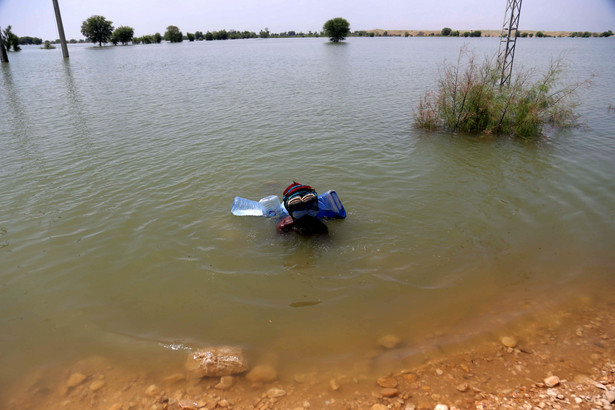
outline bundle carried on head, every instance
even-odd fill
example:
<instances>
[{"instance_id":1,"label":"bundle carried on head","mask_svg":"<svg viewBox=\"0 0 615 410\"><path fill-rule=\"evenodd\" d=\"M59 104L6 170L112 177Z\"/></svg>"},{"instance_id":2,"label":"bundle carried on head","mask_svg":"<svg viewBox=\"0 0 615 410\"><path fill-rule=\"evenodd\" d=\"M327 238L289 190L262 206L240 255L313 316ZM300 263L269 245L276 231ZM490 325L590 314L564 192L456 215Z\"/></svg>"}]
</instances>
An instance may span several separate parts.
<instances>
[{"instance_id":1,"label":"bundle carried on head","mask_svg":"<svg viewBox=\"0 0 615 410\"><path fill-rule=\"evenodd\" d=\"M318 197L316 192L310 185L304 185L294 182L286 188L283 193L283 203L290 216L295 220L299 219L307 215L308 216L316 217L318 213Z\"/></svg>"},{"instance_id":2,"label":"bundle carried on head","mask_svg":"<svg viewBox=\"0 0 615 410\"><path fill-rule=\"evenodd\" d=\"M304 185L294 182L284 190L283 195L284 206L293 220L294 230L302 234L327 233L327 226L317 219L319 209L318 196L315 190L310 185Z\"/></svg>"}]
</instances>

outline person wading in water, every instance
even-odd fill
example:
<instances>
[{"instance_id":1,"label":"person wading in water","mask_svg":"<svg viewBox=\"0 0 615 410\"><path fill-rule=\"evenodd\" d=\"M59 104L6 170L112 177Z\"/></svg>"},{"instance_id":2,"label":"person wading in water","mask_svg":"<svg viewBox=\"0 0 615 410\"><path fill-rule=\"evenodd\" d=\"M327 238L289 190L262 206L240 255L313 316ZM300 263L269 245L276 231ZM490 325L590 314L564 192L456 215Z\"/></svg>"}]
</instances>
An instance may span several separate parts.
<instances>
[{"instance_id":1,"label":"person wading in water","mask_svg":"<svg viewBox=\"0 0 615 410\"><path fill-rule=\"evenodd\" d=\"M304 185L294 182L286 188L283 193L283 202L285 207L289 214L289 216L280 221L277 226L278 231L283 232L289 232L293 231L303 235L322 234L328 234L328 227L321 221L317 217L319 209L318 206L318 197L316 192L310 185Z\"/></svg>"}]
</instances>

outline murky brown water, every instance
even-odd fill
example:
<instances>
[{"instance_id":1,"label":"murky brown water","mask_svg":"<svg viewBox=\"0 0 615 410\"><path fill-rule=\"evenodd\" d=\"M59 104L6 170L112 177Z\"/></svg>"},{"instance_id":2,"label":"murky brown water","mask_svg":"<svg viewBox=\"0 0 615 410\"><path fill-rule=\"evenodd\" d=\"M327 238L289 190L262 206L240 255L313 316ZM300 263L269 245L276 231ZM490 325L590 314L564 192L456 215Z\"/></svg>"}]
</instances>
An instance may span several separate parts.
<instances>
[{"instance_id":1,"label":"murky brown water","mask_svg":"<svg viewBox=\"0 0 615 410\"><path fill-rule=\"evenodd\" d=\"M338 47L318 39L238 41L93 49L75 46L68 63L52 52L27 47L1 67L0 126L0 320L0 384L4 386L25 373L95 354L119 358L143 355L151 367L182 361L186 350L208 344L239 344L254 358L274 354L288 371L307 364L335 368L364 357L381 334L397 334L408 343L399 360L413 361L417 354L441 345L496 332L512 320L532 314L540 303L559 303L586 283L584 291L613 286L615 230L615 117L608 104L614 105L615 70L605 57L613 55L615 43L605 39L533 39L518 43L516 65L544 67L550 58L566 52L569 78L578 80L596 72L595 86L581 94L585 127L553 133L538 145L427 134L411 127L412 111L422 93L436 82L439 63L456 58L463 39L352 39ZM270 220L230 215L231 200L237 195L253 199L280 193L294 179L321 190L336 189L348 212L347 220L330 222L328 239L310 239L277 235ZM497 39L479 39L469 43L479 54L492 55L497 49Z\"/></svg>"}]
</instances>

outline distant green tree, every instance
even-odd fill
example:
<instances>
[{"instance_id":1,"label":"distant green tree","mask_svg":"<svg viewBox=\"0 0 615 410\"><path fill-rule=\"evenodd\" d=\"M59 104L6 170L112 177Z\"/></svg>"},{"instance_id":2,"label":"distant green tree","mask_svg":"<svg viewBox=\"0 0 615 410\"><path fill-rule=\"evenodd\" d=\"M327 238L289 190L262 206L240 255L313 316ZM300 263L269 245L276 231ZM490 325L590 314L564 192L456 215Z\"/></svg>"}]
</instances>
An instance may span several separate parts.
<instances>
[{"instance_id":1,"label":"distant green tree","mask_svg":"<svg viewBox=\"0 0 615 410\"><path fill-rule=\"evenodd\" d=\"M131 27L125 26L121 26L114 30L112 36L112 40L115 40L115 43L120 42L124 45L131 41L134 36L134 29Z\"/></svg>"},{"instance_id":2,"label":"distant green tree","mask_svg":"<svg viewBox=\"0 0 615 410\"><path fill-rule=\"evenodd\" d=\"M261 38L268 38L270 37L270 33L268 28L264 28L266 29L260 31L259 36Z\"/></svg>"},{"instance_id":3,"label":"distant green tree","mask_svg":"<svg viewBox=\"0 0 615 410\"><path fill-rule=\"evenodd\" d=\"M205 40L208 41L212 41L214 39L213 35L209 30L205 35Z\"/></svg>"},{"instance_id":4,"label":"distant green tree","mask_svg":"<svg viewBox=\"0 0 615 410\"><path fill-rule=\"evenodd\" d=\"M193 42L195 39L195 35L192 33L186 33L186 34L188 41Z\"/></svg>"},{"instance_id":5,"label":"distant green tree","mask_svg":"<svg viewBox=\"0 0 615 410\"><path fill-rule=\"evenodd\" d=\"M599 35L601 36L599 37L608 37L613 36L613 34L612 30L607 30L609 31L603 32Z\"/></svg>"},{"instance_id":6,"label":"distant green tree","mask_svg":"<svg viewBox=\"0 0 615 410\"><path fill-rule=\"evenodd\" d=\"M48 40L47 39L44 43L44 45L39 48L44 49L55 49L56 47L50 44L52 43Z\"/></svg>"},{"instance_id":7,"label":"distant green tree","mask_svg":"<svg viewBox=\"0 0 615 410\"><path fill-rule=\"evenodd\" d=\"M535 37L539 37L540 38L545 37L544 33L542 31L538 31L537 33L536 31Z\"/></svg>"},{"instance_id":8,"label":"distant green tree","mask_svg":"<svg viewBox=\"0 0 615 410\"><path fill-rule=\"evenodd\" d=\"M470 32L470 37L481 37L482 33L481 31L477 30Z\"/></svg>"},{"instance_id":9,"label":"distant green tree","mask_svg":"<svg viewBox=\"0 0 615 410\"><path fill-rule=\"evenodd\" d=\"M338 42L344 40L350 31L350 23L345 19L340 17L336 17L325 22L323 28L326 34L329 38L331 42Z\"/></svg>"},{"instance_id":10,"label":"distant green tree","mask_svg":"<svg viewBox=\"0 0 615 410\"><path fill-rule=\"evenodd\" d=\"M449 36L451 34L452 30L451 28L447 27L446 27L441 30L441 35L444 36Z\"/></svg>"},{"instance_id":11,"label":"distant green tree","mask_svg":"<svg viewBox=\"0 0 615 410\"><path fill-rule=\"evenodd\" d=\"M385 37L389 36L388 35L388 31L384 31L382 35Z\"/></svg>"},{"instance_id":12,"label":"distant green tree","mask_svg":"<svg viewBox=\"0 0 615 410\"><path fill-rule=\"evenodd\" d=\"M111 39L114 28L111 21L106 20L103 16L95 15L82 22L81 32L87 40L93 43L98 43L101 47L103 43L107 43Z\"/></svg>"},{"instance_id":13,"label":"distant green tree","mask_svg":"<svg viewBox=\"0 0 615 410\"><path fill-rule=\"evenodd\" d=\"M157 44L161 43L162 39L163 39L162 35L158 32L156 32L153 36L154 42L159 43Z\"/></svg>"},{"instance_id":14,"label":"distant green tree","mask_svg":"<svg viewBox=\"0 0 615 410\"><path fill-rule=\"evenodd\" d=\"M456 31L451 32L450 36L453 37L458 37L460 36L460 32L458 30L454 30Z\"/></svg>"},{"instance_id":15,"label":"distant green tree","mask_svg":"<svg viewBox=\"0 0 615 410\"><path fill-rule=\"evenodd\" d=\"M229 34L224 28L223 30L217 31L213 33L213 36L215 40L226 40L229 38Z\"/></svg>"},{"instance_id":16,"label":"distant green tree","mask_svg":"<svg viewBox=\"0 0 615 410\"><path fill-rule=\"evenodd\" d=\"M164 36L164 39L172 43L182 42L183 40L183 35L182 33L177 26L171 25L169 26L168 26Z\"/></svg>"},{"instance_id":17,"label":"distant green tree","mask_svg":"<svg viewBox=\"0 0 615 410\"><path fill-rule=\"evenodd\" d=\"M404 37L409 37L410 35L410 33L406 31L404 35Z\"/></svg>"},{"instance_id":18,"label":"distant green tree","mask_svg":"<svg viewBox=\"0 0 615 410\"><path fill-rule=\"evenodd\" d=\"M195 39L198 41L202 41L204 38L203 33L200 31L196 31L194 35L195 35Z\"/></svg>"},{"instance_id":19,"label":"distant green tree","mask_svg":"<svg viewBox=\"0 0 615 410\"><path fill-rule=\"evenodd\" d=\"M19 37L15 34L12 31L12 26L8 25L4 30L3 36L3 40L7 51L11 51L10 50L12 46L14 52L20 51L21 49L19 45Z\"/></svg>"},{"instance_id":20,"label":"distant green tree","mask_svg":"<svg viewBox=\"0 0 615 410\"><path fill-rule=\"evenodd\" d=\"M35 37L26 36L24 37L19 37L19 44L22 45L39 45L43 44L43 40L39 38Z\"/></svg>"}]
</instances>

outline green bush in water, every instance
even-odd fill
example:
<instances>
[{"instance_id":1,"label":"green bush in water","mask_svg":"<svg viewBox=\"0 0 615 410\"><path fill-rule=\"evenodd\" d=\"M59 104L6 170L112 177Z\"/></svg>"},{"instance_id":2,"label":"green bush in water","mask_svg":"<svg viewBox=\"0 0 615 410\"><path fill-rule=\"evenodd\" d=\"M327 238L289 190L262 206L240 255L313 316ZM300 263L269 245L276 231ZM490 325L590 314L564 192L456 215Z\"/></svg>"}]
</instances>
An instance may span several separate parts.
<instances>
[{"instance_id":1,"label":"green bush in water","mask_svg":"<svg viewBox=\"0 0 615 410\"><path fill-rule=\"evenodd\" d=\"M509 135L525 139L534 139L542 136L543 127L547 124L557 127L570 127L578 124L576 89L589 81L558 88L559 78L564 67L561 59L552 61L545 73L537 77L533 71L518 72L509 86L500 86L500 68L490 59L485 59L481 64L477 62L474 54L462 48L456 63L444 66L435 92L429 90L419 103L414 115L414 125L424 129L477 134Z\"/></svg>"}]
</instances>

